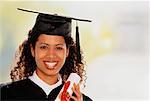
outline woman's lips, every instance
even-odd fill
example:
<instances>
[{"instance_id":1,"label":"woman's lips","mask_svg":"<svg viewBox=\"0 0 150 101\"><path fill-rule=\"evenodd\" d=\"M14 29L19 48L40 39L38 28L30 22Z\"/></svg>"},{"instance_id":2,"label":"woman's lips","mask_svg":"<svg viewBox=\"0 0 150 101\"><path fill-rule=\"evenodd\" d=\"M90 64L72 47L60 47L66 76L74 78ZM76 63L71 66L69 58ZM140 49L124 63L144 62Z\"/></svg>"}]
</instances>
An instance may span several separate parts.
<instances>
[{"instance_id":1,"label":"woman's lips","mask_svg":"<svg viewBox=\"0 0 150 101\"><path fill-rule=\"evenodd\" d=\"M55 69L54 68L57 64L59 62L44 62L47 68L51 69Z\"/></svg>"}]
</instances>

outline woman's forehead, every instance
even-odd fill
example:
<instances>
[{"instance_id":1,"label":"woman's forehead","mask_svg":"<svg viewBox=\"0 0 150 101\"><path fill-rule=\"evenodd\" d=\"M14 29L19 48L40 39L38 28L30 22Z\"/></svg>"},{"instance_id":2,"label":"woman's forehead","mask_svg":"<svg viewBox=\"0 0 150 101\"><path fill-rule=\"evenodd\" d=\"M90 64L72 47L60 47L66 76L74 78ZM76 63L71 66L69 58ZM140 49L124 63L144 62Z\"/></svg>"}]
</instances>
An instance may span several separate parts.
<instances>
[{"instance_id":1,"label":"woman's forehead","mask_svg":"<svg viewBox=\"0 0 150 101\"><path fill-rule=\"evenodd\" d=\"M50 35L42 34L38 37L38 40L36 40L40 43L45 43L52 44L50 43L57 44L61 44L65 43L65 40L63 36L54 35Z\"/></svg>"}]
</instances>

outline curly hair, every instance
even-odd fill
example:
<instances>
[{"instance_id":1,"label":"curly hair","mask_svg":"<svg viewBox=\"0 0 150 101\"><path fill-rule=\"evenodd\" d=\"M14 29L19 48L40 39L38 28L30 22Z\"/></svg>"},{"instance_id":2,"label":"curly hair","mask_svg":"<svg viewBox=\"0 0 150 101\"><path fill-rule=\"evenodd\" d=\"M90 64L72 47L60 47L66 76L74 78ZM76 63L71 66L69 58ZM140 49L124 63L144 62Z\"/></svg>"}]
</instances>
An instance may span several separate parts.
<instances>
[{"instance_id":1,"label":"curly hair","mask_svg":"<svg viewBox=\"0 0 150 101\"><path fill-rule=\"evenodd\" d=\"M40 34L31 33L33 32L31 31L29 31L28 38L22 45L22 48L19 61L17 62L17 66L16 66L12 69L10 74L12 81L16 81L28 78L30 76L34 74L32 73L36 70L37 64L36 66L35 58L32 56L30 46L31 45L32 45L34 49L35 48L35 44ZM70 74L71 72L76 73L81 77L81 81L85 81L85 73L83 59L82 52L81 55L81 61L79 64L77 61L77 54L75 42L74 42L72 37L68 36L66 38L66 36L64 37L66 44L67 48L69 48L69 54L63 66L59 72L61 76L63 81L67 81L66 80ZM32 37L32 41L31 39Z\"/></svg>"}]
</instances>

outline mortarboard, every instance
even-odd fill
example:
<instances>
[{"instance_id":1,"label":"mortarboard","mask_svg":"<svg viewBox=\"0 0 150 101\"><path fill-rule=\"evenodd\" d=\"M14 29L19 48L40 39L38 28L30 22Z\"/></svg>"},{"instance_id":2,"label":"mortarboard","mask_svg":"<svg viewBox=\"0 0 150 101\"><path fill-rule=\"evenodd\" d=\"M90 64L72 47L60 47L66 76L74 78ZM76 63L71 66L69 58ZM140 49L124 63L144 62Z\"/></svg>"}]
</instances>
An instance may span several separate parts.
<instances>
[{"instance_id":1,"label":"mortarboard","mask_svg":"<svg viewBox=\"0 0 150 101\"><path fill-rule=\"evenodd\" d=\"M36 13L39 15L37 16L35 24L32 29L32 33L35 33L35 35L44 33L42 34L54 35L58 35L66 37L67 36L71 36L71 24L72 20L80 21L91 22L90 20L80 19L72 17L62 16L55 14L48 14L35 11L28 10L19 8L16 9L27 12ZM81 63L80 45L79 32L78 26L76 26L76 43L77 51L76 49L77 53L77 62L80 63ZM33 39L31 38L30 38L31 40Z\"/></svg>"}]
</instances>

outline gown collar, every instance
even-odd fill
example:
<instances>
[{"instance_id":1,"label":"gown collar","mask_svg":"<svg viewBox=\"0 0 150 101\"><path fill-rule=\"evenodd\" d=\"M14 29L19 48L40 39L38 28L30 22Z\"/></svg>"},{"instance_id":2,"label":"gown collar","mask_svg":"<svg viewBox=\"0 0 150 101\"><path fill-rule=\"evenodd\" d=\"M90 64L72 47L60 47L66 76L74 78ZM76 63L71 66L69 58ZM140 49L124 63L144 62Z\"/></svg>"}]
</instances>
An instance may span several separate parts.
<instances>
[{"instance_id":1,"label":"gown collar","mask_svg":"<svg viewBox=\"0 0 150 101\"><path fill-rule=\"evenodd\" d=\"M59 74L58 81L58 82L52 85L50 85L45 82L39 78L35 71L34 71L33 75L28 78L36 84L43 89L46 94L46 95L50 95L48 94L55 88L61 85L62 83L62 79L60 75Z\"/></svg>"}]
</instances>

